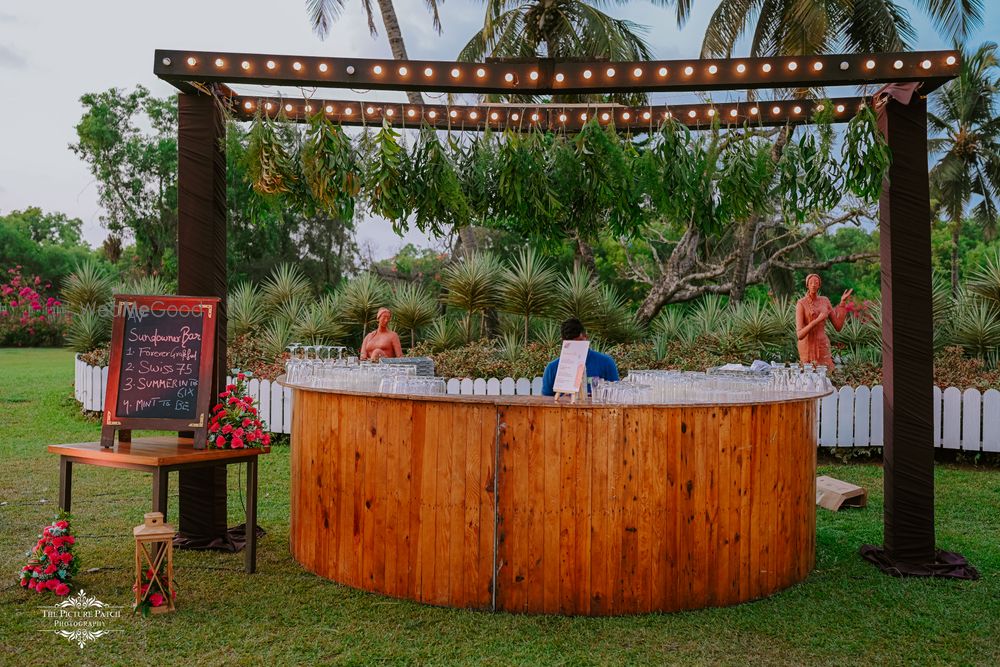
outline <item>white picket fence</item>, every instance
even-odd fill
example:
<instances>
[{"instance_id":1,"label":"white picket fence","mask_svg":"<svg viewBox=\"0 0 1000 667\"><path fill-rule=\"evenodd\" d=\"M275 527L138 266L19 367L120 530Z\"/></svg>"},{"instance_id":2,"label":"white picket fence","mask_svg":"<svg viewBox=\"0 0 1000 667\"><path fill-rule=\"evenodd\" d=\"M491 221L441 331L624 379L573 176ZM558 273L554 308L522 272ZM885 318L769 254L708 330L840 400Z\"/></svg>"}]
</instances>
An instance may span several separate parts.
<instances>
[{"instance_id":1,"label":"white picket fence","mask_svg":"<svg viewBox=\"0 0 1000 667\"><path fill-rule=\"evenodd\" d=\"M1000 452L1000 391L990 389L983 393L972 387L963 391L953 386L943 390L935 386L933 404L935 446L970 451ZM845 386L820 401L819 430L819 445L829 447L875 447L883 445L883 387ZM251 379L248 383L248 392L258 400L260 413L273 433L290 433L292 391L268 380ZM446 392L451 395L541 395L541 377L530 380L526 378L449 379ZM102 411L107 379L107 368L87 365L77 355L75 363L75 396L85 410Z\"/></svg>"}]
</instances>

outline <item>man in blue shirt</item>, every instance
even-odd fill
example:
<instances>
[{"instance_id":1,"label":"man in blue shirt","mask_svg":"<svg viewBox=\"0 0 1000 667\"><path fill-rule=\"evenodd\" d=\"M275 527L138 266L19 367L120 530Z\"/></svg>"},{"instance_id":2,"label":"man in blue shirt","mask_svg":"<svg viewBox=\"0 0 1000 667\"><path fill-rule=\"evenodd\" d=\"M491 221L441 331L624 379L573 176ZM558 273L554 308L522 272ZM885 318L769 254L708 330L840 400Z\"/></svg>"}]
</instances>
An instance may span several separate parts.
<instances>
[{"instance_id":1,"label":"man in blue shirt","mask_svg":"<svg viewBox=\"0 0 1000 667\"><path fill-rule=\"evenodd\" d=\"M619 374L615 361L607 355L589 348L585 364L587 377L591 378L598 377L608 381L619 381ZM581 322L577 319L571 318L561 324L561 334L563 340L588 340L587 334ZM545 369L542 382L542 394L548 396L555 396L553 387L559 363L558 358L549 363Z\"/></svg>"}]
</instances>

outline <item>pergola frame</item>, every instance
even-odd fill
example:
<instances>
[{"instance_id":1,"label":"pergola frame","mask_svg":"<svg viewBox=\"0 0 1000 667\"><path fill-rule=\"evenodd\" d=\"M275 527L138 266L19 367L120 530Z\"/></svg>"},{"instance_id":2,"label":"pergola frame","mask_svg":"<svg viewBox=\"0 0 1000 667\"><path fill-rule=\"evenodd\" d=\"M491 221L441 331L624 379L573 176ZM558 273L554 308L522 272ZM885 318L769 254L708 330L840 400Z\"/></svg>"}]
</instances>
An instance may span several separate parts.
<instances>
[{"instance_id":1,"label":"pergola frame","mask_svg":"<svg viewBox=\"0 0 1000 667\"><path fill-rule=\"evenodd\" d=\"M493 128L576 130L590 117L627 131L656 126L669 114L692 127L706 127L713 122L770 126L810 123L820 101L792 100L630 107L607 104L416 105L361 99L345 101L236 94L227 84L493 94L529 96L774 89L806 89L842 85L884 85L875 97L834 99L834 121L848 120L860 104L874 102L882 132L893 156L879 205L882 292L885 504L883 557L893 567L915 570L935 563L933 458L933 348L931 298L931 251L927 145L927 94L958 74L960 65L957 51L636 62L529 61L473 63L156 50L153 73L180 89L178 233L179 292L222 299L215 377L219 385L225 375L226 249L225 112L245 120L259 112L300 122L321 111L339 123L358 125L392 122L398 126L430 126L460 130ZM226 533L224 469L221 476L211 472L181 480L181 530L211 540Z\"/></svg>"}]
</instances>

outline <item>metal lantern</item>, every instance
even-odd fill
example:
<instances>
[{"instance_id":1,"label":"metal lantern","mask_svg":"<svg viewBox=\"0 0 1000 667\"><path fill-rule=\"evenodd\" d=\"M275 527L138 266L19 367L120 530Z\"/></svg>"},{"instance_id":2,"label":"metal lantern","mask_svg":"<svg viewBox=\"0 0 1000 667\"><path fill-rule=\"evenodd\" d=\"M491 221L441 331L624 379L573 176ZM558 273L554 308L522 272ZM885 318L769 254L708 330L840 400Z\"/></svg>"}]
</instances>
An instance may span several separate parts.
<instances>
[{"instance_id":1,"label":"metal lantern","mask_svg":"<svg viewBox=\"0 0 1000 667\"><path fill-rule=\"evenodd\" d=\"M174 611L173 550L174 527L164 523L162 512L152 512L144 514L144 523L133 529L136 544L135 551L135 582L134 589L135 597L134 608L148 602L151 613L164 613ZM160 594L165 599L157 606L153 606L153 594Z\"/></svg>"}]
</instances>

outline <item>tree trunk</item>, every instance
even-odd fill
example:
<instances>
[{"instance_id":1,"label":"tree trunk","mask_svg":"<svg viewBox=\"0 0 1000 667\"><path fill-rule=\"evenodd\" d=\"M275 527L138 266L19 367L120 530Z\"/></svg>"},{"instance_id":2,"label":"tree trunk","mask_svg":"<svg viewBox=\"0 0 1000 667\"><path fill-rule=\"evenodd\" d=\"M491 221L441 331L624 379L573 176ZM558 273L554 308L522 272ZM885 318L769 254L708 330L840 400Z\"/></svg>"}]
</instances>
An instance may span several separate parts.
<instances>
[{"instance_id":1,"label":"tree trunk","mask_svg":"<svg viewBox=\"0 0 1000 667\"><path fill-rule=\"evenodd\" d=\"M747 282L747 275L752 262L756 238L756 232L759 225L759 217L753 214L741 227L738 232L738 242L737 259L733 270L732 287L730 294L731 301L740 302L744 295Z\"/></svg>"},{"instance_id":2,"label":"tree trunk","mask_svg":"<svg viewBox=\"0 0 1000 667\"><path fill-rule=\"evenodd\" d=\"M465 257L469 257L478 250L478 242L474 227L470 225L459 228L458 233L459 242L456 246L456 250L453 253L453 258Z\"/></svg>"},{"instance_id":3,"label":"tree trunk","mask_svg":"<svg viewBox=\"0 0 1000 667\"><path fill-rule=\"evenodd\" d=\"M576 244L575 253L575 257L589 272L592 283L598 280L596 262L592 248L589 243L580 236L579 233L574 231L573 238Z\"/></svg>"},{"instance_id":4,"label":"tree trunk","mask_svg":"<svg viewBox=\"0 0 1000 667\"><path fill-rule=\"evenodd\" d=\"M958 274L959 256L959 245L961 229L961 215L954 218L951 226L951 290L953 298L957 298L959 289L959 278Z\"/></svg>"},{"instance_id":5,"label":"tree trunk","mask_svg":"<svg viewBox=\"0 0 1000 667\"><path fill-rule=\"evenodd\" d=\"M407 54L396 12L392 0L379 0L378 3L392 54L395 60L408 60ZM407 91L407 97L410 104L423 105L423 100L421 94L415 91Z\"/></svg>"},{"instance_id":6,"label":"tree trunk","mask_svg":"<svg viewBox=\"0 0 1000 667\"><path fill-rule=\"evenodd\" d=\"M663 306L667 304L678 288L681 278L696 269L698 248L701 240L700 232L693 226L687 229L668 259L661 275L654 284L637 312L637 319L642 323L647 323L655 317Z\"/></svg>"}]
</instances>

